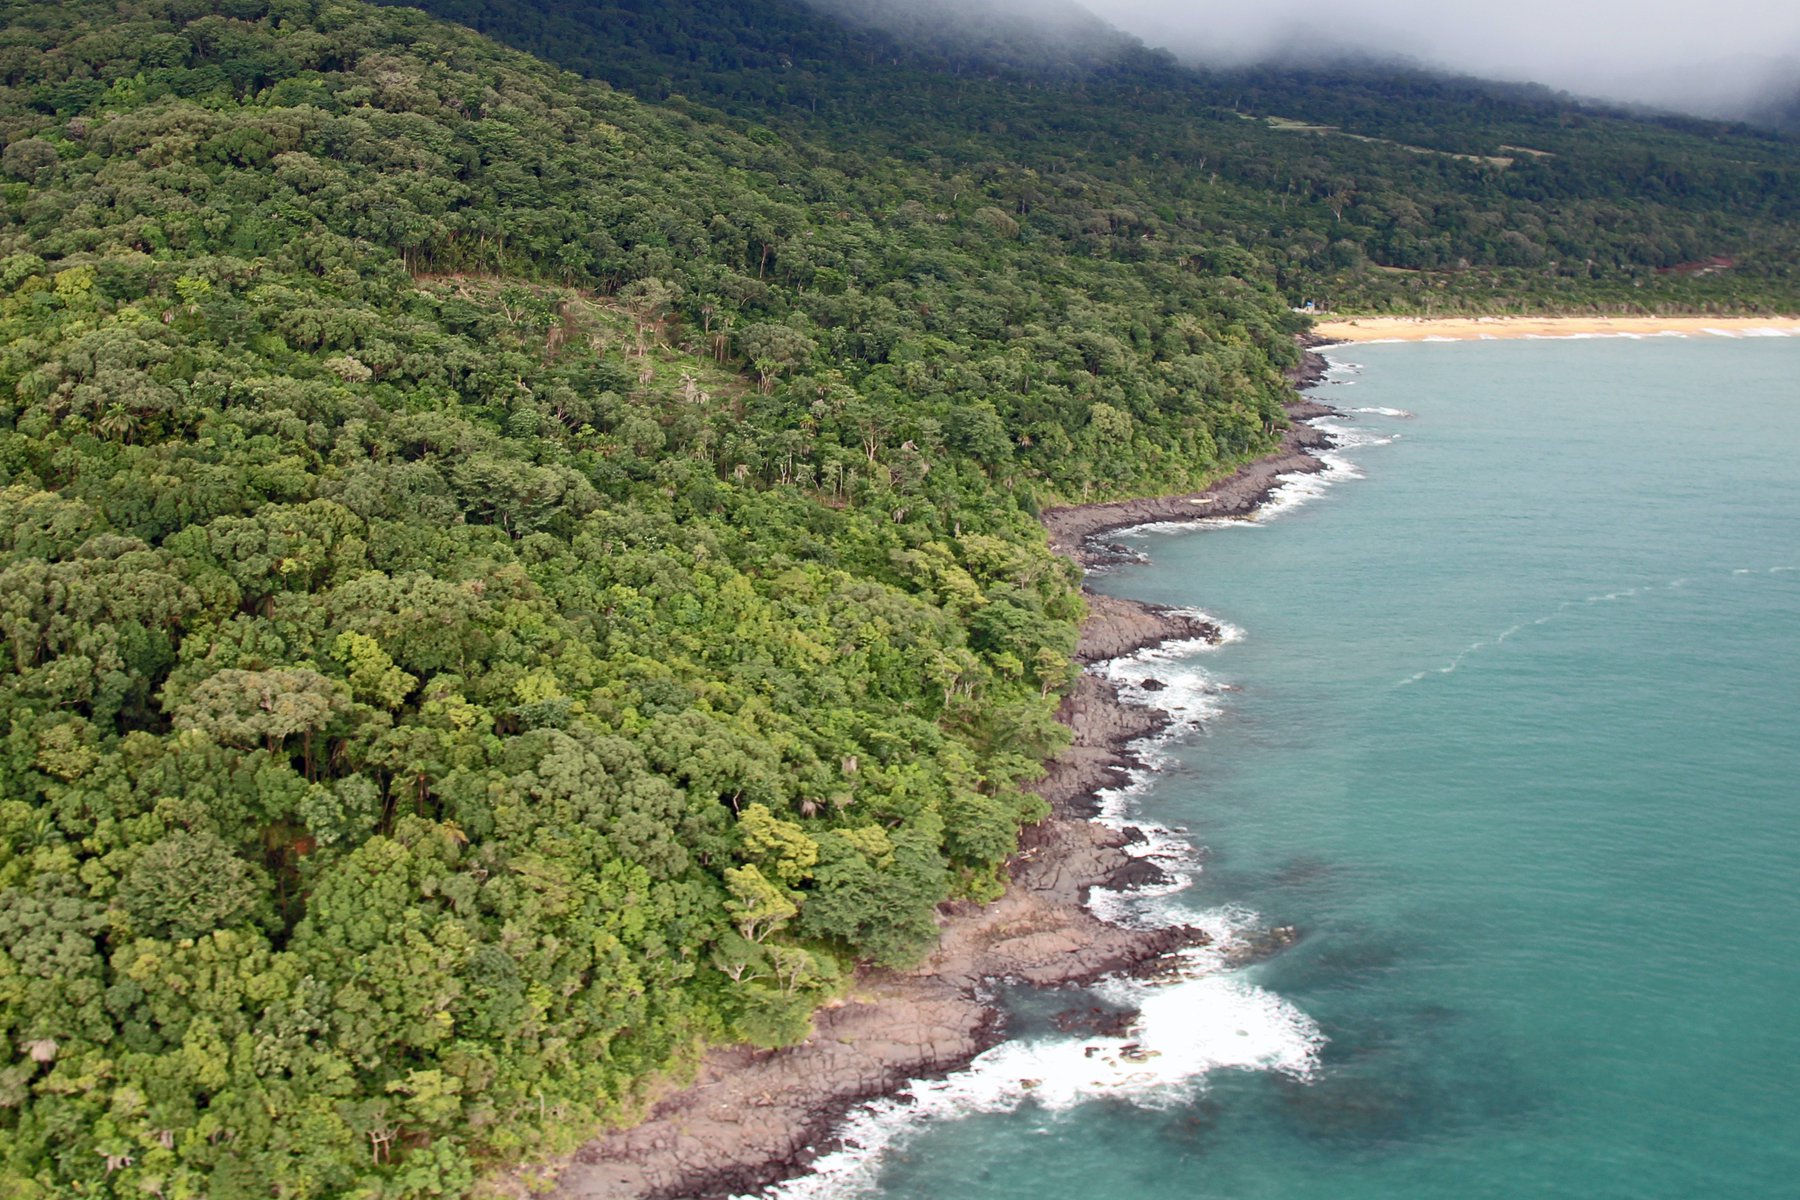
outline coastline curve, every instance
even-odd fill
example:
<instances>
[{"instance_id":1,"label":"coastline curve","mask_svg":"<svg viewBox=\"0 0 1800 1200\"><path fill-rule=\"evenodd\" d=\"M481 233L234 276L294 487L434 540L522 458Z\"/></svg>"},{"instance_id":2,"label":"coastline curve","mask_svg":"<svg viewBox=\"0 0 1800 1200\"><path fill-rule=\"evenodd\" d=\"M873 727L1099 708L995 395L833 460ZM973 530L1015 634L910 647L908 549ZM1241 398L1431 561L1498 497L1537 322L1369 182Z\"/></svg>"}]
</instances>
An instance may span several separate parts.
<instances>
[{"instance_id":1,"label":"coastline curve","mask_svg":"<svg viewBox=\"0 0 1800 1200\"><path fill-rule=\"evenodd\" d=\"M1169 729L1175 717L1122 692L1105 666L1176 643L1220 641L1221 627L1200 615L1084 590L1089 609L1075 657L1084 668L1057 714L1074 735L1068 748L1049 762L1036 789L1051 806L1051 817L1022 831L1005 894L991 903L952 902L941 907L941 943L923 965L906 972L867 970L844 1000L820 1009L807 1042L770 1052L735 1045L708 1051L692 1084L655 1099L642 1123L599 1136L545 1170L513 1177L521 1195L551 1181L556 1200L724 1200L795 1179L841 1146L844 1120L864 1104L896 1096L925 1081L946 1079L1004 1041L1004 1017L990 984L998 978L1041 987L1069 987L1157 974L1183 953L1208 952L1241 961L1280 947L1293 931L1275 930L1254 941L1219 946L1224 931L1183 924L1116 923L1089 906L1093 891L1123 894L1157 889L1171 878L1150 857L1133 851L1146 835L1125 822L1101 820L1104 796L1131 788L1147 769L1142 750ZM1297 392L1286 408L1291 423L1277 450L1201 493L1049 509L1041 515L1052 549L1091 571L1115 562L1120 549L1101 542L1105 534L1150 524L1250 517L1291 479L1329 470L1330 435L1306 422L1339 413ZM1323 381L1328 364L1310 351L1289 382L1302 389Z\"/></svg>"}]
</instances>

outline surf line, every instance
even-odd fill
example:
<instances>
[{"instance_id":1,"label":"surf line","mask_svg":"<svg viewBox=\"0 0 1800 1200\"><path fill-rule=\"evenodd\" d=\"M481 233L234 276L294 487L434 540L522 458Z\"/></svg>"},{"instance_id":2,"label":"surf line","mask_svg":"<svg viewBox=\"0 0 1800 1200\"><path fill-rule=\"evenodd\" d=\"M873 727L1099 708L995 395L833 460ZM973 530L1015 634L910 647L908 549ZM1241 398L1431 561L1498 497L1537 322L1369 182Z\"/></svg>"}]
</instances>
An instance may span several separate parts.
<instances>
[{"instance_id":1,"label":"surf line","mask_svg":"<svg viewBox=\"0 0 1800 1200\"><path fill-rule=\"evenodd\" d=\"M1204 1089L1208 1075L1221 1070L1271 1071L1306 1080L1317 1072L1326 1038L1316 1021L1289 1001L1244 979L1232 966L1246 960L1248 942L1263 925L1260 915L1239 905L1194 910L1179 901L1201 870L1200 853L1182 828L1160 824L1141 813L1141 802L1169 761L1168 747L1223 711L1225 687L1195 660L1244 636L1243 630L1196 610L1175 610L1220 629L1218 638L1167 642L1089 666L1115 685L1122 702L1158 708L1170 717L1163 730L1128 747L1138 764L1121 786L1097 792L1101 810L1094 819L1137 834L1135 856L1155 862L1160 882L1137 888L1093 890L1088 907L1110 923L1141 927L1192 926L1206 931L1209 941L1174 952L1154 977L1108 977L1086 991L1130 1017L1122 1033L1040 1035L1006 1040L944 1078L914 1080L891 1096L865 1103L848 1113L835 1132L837 1148L813 1161L808 1172L757 1194L764 1200L848 1200L876 1189L884 1157L930 1125L969 1116L1014 1111L1029 1104L1055 1119L1094 1099L1110 1098L1152 1109L1177 1104ZM1263 524L1324 494L1335 483L1364 477L1342 449L1391 442L1352 425L1329 425L1336 446L1317 454L1325 467L1317 473L1284 475L1250 517L1157 522L1112 532L1118 536ZM1146 675L1154 676L1160 688L1143 688Z\"/></svg>"}]
</instances>

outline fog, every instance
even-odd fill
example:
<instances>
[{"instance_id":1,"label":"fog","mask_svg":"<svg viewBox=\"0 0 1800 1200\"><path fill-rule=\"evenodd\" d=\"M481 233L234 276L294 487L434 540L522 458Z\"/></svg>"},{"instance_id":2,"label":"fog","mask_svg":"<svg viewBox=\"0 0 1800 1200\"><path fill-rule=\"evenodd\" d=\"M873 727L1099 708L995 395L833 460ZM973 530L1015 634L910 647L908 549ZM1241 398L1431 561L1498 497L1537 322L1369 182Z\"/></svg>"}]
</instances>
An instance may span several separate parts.
<instances>
[{"instance_id":1,"label":"fog","mask_svg":"<svg viewBox=\"0 0 1800 1200\"><path fill-rule=\"evenodd\" d=\"M1655 0L1344 0L1329 4L1311 0L1085 0L1084 8L1149 43L1204 63L1233 65L1266 60L1313 60L1343 55L1403 58L1441 69L1495 79L1536 82L1581 95L1647 103L1711 115L1742 115L1768 96L1800 93L1800 0L1714 0L1700 4ZM1069 0L813 0L826 6L901 19L942 19L945 10L1029 13L1044 30L1071 28Z\"/></svg>"},{"instance_id":2,"label":"fog","mask_svg":"<svg viewBox=\"0 0 1800 1200\"><path fill-rule=\"evenodd\" d=\"M1789 0L1715 0L1699 5L1660 0L1500 0L1490 3L1425 0L1343 0L1331 5L1293 0L1223 3L1212 0L1092 0L1089 9L1152 44L1207 61L1241 62L1346 49L1409 57L1432 65L1486 77L1537 82L1574 92L1704 111L1736 109L1765 91L1800 89L1800 4Z\"/></svg>"}]
</instances>

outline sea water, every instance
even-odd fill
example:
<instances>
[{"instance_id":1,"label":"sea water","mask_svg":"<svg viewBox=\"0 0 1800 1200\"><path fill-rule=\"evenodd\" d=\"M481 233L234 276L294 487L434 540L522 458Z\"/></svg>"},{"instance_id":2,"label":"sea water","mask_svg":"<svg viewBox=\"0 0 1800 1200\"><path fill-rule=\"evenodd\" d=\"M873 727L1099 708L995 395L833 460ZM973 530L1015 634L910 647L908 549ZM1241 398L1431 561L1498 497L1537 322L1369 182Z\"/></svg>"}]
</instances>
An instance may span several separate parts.
<instances>
[{"instance_id":1,"label":"sea water","mask_svg":"<svg viewBox=\"0 0 1800 1200\"><path fill-rule=\"evenodd\" d=\"M1107 799L1107 819L1143 821L1177 885L1096 902L1120 920L1201 922L1226 946L1292 924L1298 941L1253 965L1233 967L1217 948L1189 953L1161 981L1014 997L1013 1038L965 1071L852 1115L845 1149L785 1190L792 1196L1070 1200L1097 1198L1770 1198L1800 1193L1800 340L1657 339L1345 346L1319 396L1344 410L1331 472L1295 483L1259 521L1130 534L1153 560L1094 580L1102 591L1206 611L1232 631L1223 646L1179 646L1106 668L1127 690L1178 709L1176 735L1149 751L1155 773ZM1144 1015L1121 1037L1067 1032L1050 1019L1059 1008L1141 1007Z\"/></svg>"}]
</instances>

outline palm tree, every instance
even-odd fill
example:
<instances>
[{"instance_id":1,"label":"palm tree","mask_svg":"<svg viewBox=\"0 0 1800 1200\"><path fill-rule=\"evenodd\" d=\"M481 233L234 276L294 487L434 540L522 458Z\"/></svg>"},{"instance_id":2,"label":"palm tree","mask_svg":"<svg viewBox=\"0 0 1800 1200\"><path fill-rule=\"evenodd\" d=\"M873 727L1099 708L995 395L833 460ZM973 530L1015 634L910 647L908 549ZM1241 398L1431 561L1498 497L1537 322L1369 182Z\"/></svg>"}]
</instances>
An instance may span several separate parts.
<instances>
[{"instance_id":1,"label":"palm tree","mask_svg":"<svg viewBox=\"0 0 1800 1200\"><path fill-rule=\"evenodd\" d=\"M96 423L96 428L103 436L130 444L131 436L137 431L139 424L138 417L123 405L114 403Z\"/></svg>"}]
</instances>

